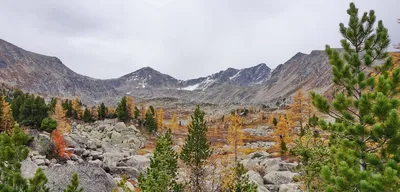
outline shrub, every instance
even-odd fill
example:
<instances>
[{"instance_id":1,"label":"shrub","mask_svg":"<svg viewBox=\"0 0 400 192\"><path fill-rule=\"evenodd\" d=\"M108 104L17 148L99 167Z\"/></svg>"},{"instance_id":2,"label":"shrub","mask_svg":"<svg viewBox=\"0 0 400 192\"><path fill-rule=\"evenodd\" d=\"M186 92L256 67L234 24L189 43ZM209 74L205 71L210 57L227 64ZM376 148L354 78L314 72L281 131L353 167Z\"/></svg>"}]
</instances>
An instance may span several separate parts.
<instances>
[{"instance_id":1,"label":"shrub","mask_svg":"<svg viewBox=\"0 0 400 192\"><path fill-rule=\"evenodd\" d=\"M49 118L46 118L42 120L40 129L41 131L45 131L50 133L57 128L57 121L53 119Z\"/></svg>"}]
</instances>

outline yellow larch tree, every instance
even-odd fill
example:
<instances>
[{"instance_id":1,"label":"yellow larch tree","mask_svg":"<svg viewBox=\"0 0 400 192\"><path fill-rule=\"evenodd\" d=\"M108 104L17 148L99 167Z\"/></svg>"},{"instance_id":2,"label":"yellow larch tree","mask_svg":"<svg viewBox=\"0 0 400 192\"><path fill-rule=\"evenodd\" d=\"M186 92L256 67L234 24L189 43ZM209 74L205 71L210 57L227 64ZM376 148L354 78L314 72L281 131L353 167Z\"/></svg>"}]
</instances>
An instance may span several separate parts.
<instances>
[{"instance_id":1,"label":"yellow larch tree","mask_svg":"<svg viewBox=\"0 0 400 192\"><path fill-rule=\"evenodd\" d=\"M126 106L128 113L129 119L134 119L135 115L135 109L134 98L130 96L127 96L126 99L127 99Z\"/></svg>"},{"instance_id":2,"label":"yellow larch tree","mask_svg":"<svg viewBox=\"0 0 400 192\"><path fill-rule=\"evenodd\" d=\"M76 117L77 119L81 119L82 115L83 115L83 111L82 108L81 103L78 97L77 97L73 100L72 104L72 108L76 113Z\"/></svg>"},{"instance_id":3,"label":"yellow larch tree","mask_svg":"<svg viewBox=\"0 0 400 192\"><path fill-rule=\"evenodd\" d=\"M281 151L281 153L286 153L288 149L287 146L292 140L290 136L290 123L286 117L284 116L286 115L281 115L278 122L277 127L274 132L274 139L276 143L276 145Z\"/></svg>"},{"instance_id":4,"label":"yellow larch tree","mask_svg":"<svg viewBox=\"0 0 400 192\"><path fill-rule=\"evenodd\" d=\"M239 115L230 115L230 124L228 130L228 132L227 143L233 147L235 158L235 163L237 163L237 152L238 146L242 145L244 144L243 139L244 141L244 135L242 130L243 122Z\"/></svg>"},{"instance_id":5,"label":"yellow larch tree","mask_svg":"<svg viewBox=\"0 0 400 192\"><path fill-rule=\"evenodd\" d=\"M174 132L177 131L178 127L178 118L176 113L173 113L171 120L169 122L169 127L173 133Z\"/></svg>"},{"instance_id":6,"label":"yellow larch tree","mask_svg":"<svg viewBox=\"0 0 400 192\"><path fill-rule=\"evenodd\" d=\"M107 116L108 117L112 117L116 115L116 109L111 105L107 107L106 117Z\"/></svg>"},{"instance_id":7,"label":"yellow larch tree","mask_svg":"<svg viewBox=\"0 0 400 192\"><path fill-rule=\"evenodd\" d=\"M159 108L156 113L157 128L160 132L163 131L164 127L164 112L162 108Z\"/></svg>"},{"instance_id":8,"label":"yellow larch tree","mask_svg":"<svg viewBox=\"0 0 400 192\"><path fill-rule=\"evenodd\" d=\"M94 119L98 119L99 113L98 112L98 108L96 106L92 106L89 110L91 115Z\"/></svg>"},{"instance_id":9,"label":"yellow larch tree","mask_svg":"<svg viewBox=\"0 0 400 192\"><path fill-rule=\"evenodd\" d=\"M70 126L66 118L65 111L62 106L62 101L59 99L58 99L54 109L54 111L51 116L51 118L57 121L57 126L56 130L60 132L62 134L69 133L70 131Z\"/></svg>"},{"instance_id":10,"label":"yellow larch tree","mask_svg":"<svg viewBox=\"0 0 400 192\"><path fill-rule=\"evenodd\" d=\"M310 97L305 96L302 90L300 89L295 95L293 99L293 102L289 109L287 115L288 113L287 119L289 119L293 124L289 126L293 126L300 137L304 134L304 130L307 124L308 124L308 119L314 114L313 109Z\"/></svg>"},{"instance_id":11,"label":"yellow larch tree","mask_svg":"<svg viewBox=\"0 0 400 192\"><path fill-rule=\"evenodd\" d=\"M1 96L0 99L1 110L0 119L0 133L2 132L6 132L7 134L11 134L11 131L15 124L15 122L13 118L12 112L10 104L6 101L4 96Z\"/></svg>"}]
</instances>

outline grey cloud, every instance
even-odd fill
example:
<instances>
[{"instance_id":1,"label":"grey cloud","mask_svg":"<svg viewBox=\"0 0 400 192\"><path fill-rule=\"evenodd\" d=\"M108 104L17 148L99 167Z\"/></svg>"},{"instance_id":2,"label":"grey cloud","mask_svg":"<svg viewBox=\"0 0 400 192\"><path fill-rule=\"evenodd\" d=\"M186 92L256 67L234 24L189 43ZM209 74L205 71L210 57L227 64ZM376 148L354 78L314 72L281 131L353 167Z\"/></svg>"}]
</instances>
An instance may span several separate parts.
<instances>
[{"instance_id":1,"label":"grey cloud","mask_svg":"<svg viewBox=\"0 0 400 192\"><path fill-rule=\"evenodd\" d=\"M308 53L312 50L324 48L326 43L339 48L340 35L338 31L338 22L347 22L346 10L350 1L290 0L283 1L261 0L244 1L240 0L133 0L116 1L94 0L82 1L78 0L64 1L38 0L34 1L12 0L2 0L0 8L1 38L28 50L43 54L59 57L67 66L79 73L98 78L115 78L145 66L150 66L160 71L182 79L204 76L229 67L244 68L263 62L273 68L284 62L298 52ZM399 0L355 0L356 5L363 11L375 9L378 19L382 19L389 30L393 42L400 42L400 24L396 24L396 18L400 16L396 8L400 7Z\"/></svg>"}]
</instances>

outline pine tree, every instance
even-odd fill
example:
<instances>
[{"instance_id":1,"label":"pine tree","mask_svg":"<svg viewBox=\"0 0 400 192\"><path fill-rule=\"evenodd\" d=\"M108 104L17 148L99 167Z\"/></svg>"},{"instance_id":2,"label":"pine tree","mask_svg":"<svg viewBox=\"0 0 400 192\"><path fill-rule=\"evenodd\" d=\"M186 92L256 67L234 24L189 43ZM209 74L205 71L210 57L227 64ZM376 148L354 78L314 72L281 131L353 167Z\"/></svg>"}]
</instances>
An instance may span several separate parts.
<instances>
[{"instance_id":1,"label":"pine tree","mask_svg":"<svg viewBox=\"0 0 400 192\"><path fill-rule=\"evenodd\" d=\"M20 118L20 109L24 102L25 98L26 95L23 92L23 91L17 89L17 90L14 91L12 96L13 98L11 103L12 113L13 111L13 116L14 120L19 121L20 121L19 116Z\"/></svg>"},{"instance_id":2,"label":"pine tree","mask_svg":"<svg viewBox=\"0 0 400 192\"><path fill-rule=\"evenodd\" d=\"M237 159L238 147L239 146L244 144L243 139L244 139L244 135L242 129L243 122L239 115L234 114L236 115L231 115L230 120L230 124L228 129L228 133L227 142L229 145L233 146L234 150L234 153L235 163L237 163Z\"/></svg>"},{"instance_id":3,"label":"pine tree","mask_svg":"<svg viewBox=\"0 0 400 192\"><path fill-rule=\"evenodd\" d=\"M87 123L88 122L93 122L93 118L91 114L91 113L88 108L85 108L82 118L83 121Z\"/></svg>"},{"instance_id":4,"label":"pine tree","mask_svg":"<svg viewBox=\"0 0 400 192\"><path fill-rule=\"evenodd\" d=\"M150 161L150 166L146 172L146 176L143 175L139 176L139 188L144 192L174 191L178 184L176 182L176 178L178 167L177 160L178 156L171 146L172 142L171 132L172 131L168 130L157 139L154 154Z\"/></svg>"},{"instance_id":5,"label":"pine tree","mask_svg":"<svg viewBox=\"0 0 400 192\"><path fill-rule=\"evenodd\" d=\"M139 120L140 115L140 111L136 105L135 108L134 119Z\"/></svg>"},{"instance_id":6,"label":"pine tree","mask_svg":"<svg viewBox=\"0 0 400 192\"><path fill-rule=\"evenodd\" d=\"M17 124L13 129L10 135L4 133L0 133L0 191L5 192L49 192L50 190L46 185L48 181L46 176L40 168L36 170L35 175L30 179L26 179L22 177L21 170L21 162L28 157L29 149L26 145L30 142L32 138L27 135L22 128L19 128ZM76 177L75 183L78 182Z\"/></svg>"},{"instance_id":7,"label":"pine tree","mask_svg":"<svg viewBox=\"0 0 400 192\"><path fill-rule=\"evenodd\" d=\"M103 102L102 102L99 107L98 110L98 119L100 120L104 120L106 117L106 108Z\"/></svg>"},{"instance_id":8,"label":"pine tree","mask_svg":"<svg viewBox=\"0 0 400 192\"><path fill-rule=\"evenodd\" d=\"M118 106L116 110L117 116L119 121L127 122L129 120L129 116L127 106L127 98L125 95L121 100L119 104L118 102Z\"/></svg>"},{"instance_id":9,"label":"pine tree","mask_svg":"<svg viewBox=\"0 0 400 192\"><path fill-rule=\"evenodd\" d=\"M81 189L79 186L79 179L78 174L74 173L72 176L71 183L66 187L68 188L63 191L66 192L82 192L84 191L82 187Z\"/></svg>"},{"instance_id":10,"label":"pine tree","mask_svg":"<svg viewBox=\"0 0 400 192\"><path fill-rule=\"evenodd\" d=\"M50 133L57 128L57 121L53 119L49 118L45 118L44 120L43 118L40 129L41 131L45 131L49 133Z\"/></svg>"},{"instance_id":11,"label":"pine tree","mask_svg":"<svg viewBox=\"0 0 400 192\"><path fill-rule=\"evenodd\" d=\"M37 170L33 178L28 180L22 177L21 172L21 162L28 157L28 147L26 146L31 139L22 129L15 125L10 136L4 133L0 133L0 191L11 192L17 191L40 192L47 192L50 190L44 185L47 183L47 179L41 169Z\"/></svg>"},{"instance_id":12,"label":"pine tree","mask_svg":"<svg viewBox=\"0 0 400 192\"><path fill-rule=\"evenodd\" d=\"M191 117L192 120L190 125L188 127L188 137L185 143L182 148L182 153L181 151L180 157L186 165L190 168L191 172L190 182L192 191L198 192L202 191L202 179L204 176L204 165L206 161L212 154L212 150L209 142L206 135L207 129L206 120L205 122L204 117L205 113L201 110L199 106L195 110L193 115Z\"/></svg>"},{"instance_id":13,"label":"pine tree","mask_svg":"<svg viewBox=\"0 0 400 192\"><path fill-rule=\"evenodd\" d=\"M149 132L153 133L157 131L157 126L158 128L156 120L150 110L147 112L146 113L145 117L146 115L145 122L146 126Z\"/></svg>"},{"instance_id":14,"label":"pine tree","mask_svg":"<svg viewBox=\"0 0 400 192\"><path fill-rule=\"evenodd\" d=\"M274 116L272 122L275 127L276 127L278 123L278 119L275 117Z\"/></svg>"},{"instance_id":15,"label":"pine tree","mask_svg":"<svg viewBox=\"0 0 400 192\"><path fill-rule=\"evenodd\" d=\"M350 18L348 25L340 24L340 31L344 39L340 42L343 48L342 53L326 45L326 52L329 57L329 61L332 66L333 82L339 89L331 102L317 93L312 93L313 103L319 111L334 118L335 122L328 123L322 119L319 124L330 136L329 149L329 163L322 167L321 176L326 187L325 191L397 191L400 187L399 183L400 161L400 121L398 113L399 100L395 98L399 95L400 79L400 68L396 67L390 75L389 71L393 66L392 61L386 50L390 44L387 30L381 21L375 26L376 17L373 10L365 13L359 18L358 10L352 2L347 12Z\"/></svg>"}]
</instances>

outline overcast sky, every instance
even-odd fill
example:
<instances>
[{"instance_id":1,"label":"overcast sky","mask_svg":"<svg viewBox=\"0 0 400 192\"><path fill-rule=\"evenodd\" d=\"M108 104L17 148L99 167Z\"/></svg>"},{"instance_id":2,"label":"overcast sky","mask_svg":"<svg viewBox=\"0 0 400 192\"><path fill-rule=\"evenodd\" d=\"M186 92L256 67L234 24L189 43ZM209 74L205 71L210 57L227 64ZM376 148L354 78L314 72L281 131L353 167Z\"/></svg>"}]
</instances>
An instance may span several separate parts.
<instances>
[{"instance_id":1,"label":"overcast sky","mask_svg":"<svg viewBox=\"0 0 400 192\"><path fill-rule=\"evenodd\" d=\"M123 0L111 1L89 0L74 0L64 1L42 0L0 0L0 38L30 51L60 58L66 66L81 74L97 78L115 78L147 66L181 79L186 79L207 75L229 67L242 68L264 63L273 68L289 59L298 52L308 53L312 50L323 49L326 43L334 47L339 47L340 35L338 31L338 22L347 22L346 10L350 1L346 0L286 0L282 1L272 0ZM393 44L400 40L400 24L396 24L396 18L400 17L400 0L355 0L356 5L363 12L374 8L378 19L383 20L389 31Z\"/></svg>"}]
</instances>

